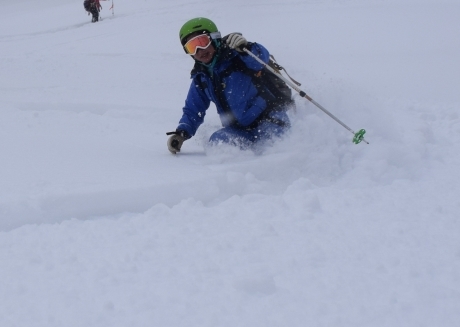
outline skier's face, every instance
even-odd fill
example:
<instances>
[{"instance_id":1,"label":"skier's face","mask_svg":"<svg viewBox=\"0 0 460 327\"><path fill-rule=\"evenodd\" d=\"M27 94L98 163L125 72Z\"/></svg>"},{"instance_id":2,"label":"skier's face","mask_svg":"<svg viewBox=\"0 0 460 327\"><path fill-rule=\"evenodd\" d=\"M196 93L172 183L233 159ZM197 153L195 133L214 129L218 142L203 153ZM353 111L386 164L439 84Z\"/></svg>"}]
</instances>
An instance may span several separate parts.
<instances>
[{"instance_id":1,"label":"skier's face","mask_svg":"<svg viewBox=\"0 0 460 327\"><path fill-rule=\"evenodd\" d=\"M194 56L195 59L206 64L210 63L211 62L215 52L215 49L213 45L211 44L208 48L204 49L198 49L196 54Z\"/></svg>"},{"instance_id":2,"label":"skier's face","mask_svg":"<svg viewBox=\"0 0 460 327\"><path fill-rule=\"evenodd\" d=\"M196 53L193 55L194 59L203 63L207 64L211 62L216 50L213 44L211 43L205 48L198 47L196 50ZM187 37L186 42L190 41L192 39L201 34L202 33L194 33ZM209 41L211 41L210 38Z\"/></svg>"}]
</instances>

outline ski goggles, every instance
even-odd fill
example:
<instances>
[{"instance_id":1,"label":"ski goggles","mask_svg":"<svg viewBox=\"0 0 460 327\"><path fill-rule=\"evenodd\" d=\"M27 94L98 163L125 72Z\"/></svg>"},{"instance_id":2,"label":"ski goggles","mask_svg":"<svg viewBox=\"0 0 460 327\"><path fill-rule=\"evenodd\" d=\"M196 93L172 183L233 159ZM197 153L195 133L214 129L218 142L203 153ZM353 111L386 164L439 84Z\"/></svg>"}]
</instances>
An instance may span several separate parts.
<instances>
[{"instance_id":1,"label":"ski goggles","mask_svg":"<svg viewBox=\"0 0 460 327\"><path fill-rule=\"evenodd\" d=\"M195 55L198 49L205 49L209 47L211 43L211 39L209 35L207 34L201 34L199 35L194 37L185 43L184 48L187 54L191 55Z\"/></svg>"}]
</instances>

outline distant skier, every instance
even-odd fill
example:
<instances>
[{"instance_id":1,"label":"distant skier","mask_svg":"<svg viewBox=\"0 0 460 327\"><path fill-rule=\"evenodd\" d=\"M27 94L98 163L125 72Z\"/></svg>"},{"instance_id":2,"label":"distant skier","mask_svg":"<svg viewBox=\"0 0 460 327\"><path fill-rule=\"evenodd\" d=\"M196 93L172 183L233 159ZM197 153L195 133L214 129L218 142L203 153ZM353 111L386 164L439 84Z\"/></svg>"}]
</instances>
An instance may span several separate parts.
<instances>
[{"instance_id":1,"label":"distant skier","mask_svg":"<svg viewBox=\"0 0 460 327\"><path fill-rule=\"evenodd\" d=\"M99 13L102 7L100 4L100 0L84 0L84 7L88 14L92 14L92 21L93 23L98 21L99 19Z\"/></svg>"},{"instance_id":2,"label":"distant skier","mask_svg":"<svg viewBox=\"0 0 460 327\"><path fill-rule=\"evenodd\" d=\"M223 38L214 23L206 18L195 18L186 22L179 31L180 41L186 53L190 55L196 62L191 73L192 82L186 99L182 117L175 131L166 134L170 136L167 142L168 150L174 154L179 152L184 141L192 137L204 120L205 114L211 102L215 103L223 127L211 135L209 142L213 145L224 143L234 145L244 150L283 134L291 125L286 111L292 106L291 91L285 84L280 86L279 81L273 81L274 75L264 70L264 66L246 53L241 49L246 48L265 62L269 62L270 55L266 48L257 43L249 42L239 33L233 33Z\"/></svg>"}]
</instances>

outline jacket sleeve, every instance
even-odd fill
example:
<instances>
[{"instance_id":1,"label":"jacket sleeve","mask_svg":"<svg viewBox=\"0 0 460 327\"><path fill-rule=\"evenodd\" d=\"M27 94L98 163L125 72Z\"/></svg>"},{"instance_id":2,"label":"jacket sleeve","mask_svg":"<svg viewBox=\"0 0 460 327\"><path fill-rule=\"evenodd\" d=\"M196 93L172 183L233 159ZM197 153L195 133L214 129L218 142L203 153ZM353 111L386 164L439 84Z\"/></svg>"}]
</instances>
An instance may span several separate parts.
<instances>
[{"instance_id":1,"label":"jacket sleeve","mask_svg":"<svg viewBox=\"0 0 460 327\"><path fill-rule=\"evenodd\" d=\"M198 81L199 77L195 76L192 81L183 109L183 114L180 120L178 125L177 130L182 130L187 132L190 136L194 136L199 126L203 123L206 112L210 105L210 100L206 94Z\"/></svg>"},{"instance_id":2,"label":"jacket sleeve","mask_svg":"<svg viewBox=\"0 0 460 327\"><path fill-rule=\"evenodd\" d=\"M242 126L248 126L255 121L267 107L266 101L262 98L249 75L235 71L234 76L234 83L229 82L226 91L226 95L227 101L231 108L235 119ZM264 62L268 62L269 58L269 53L267 49L261 45L256 43L248 43L248 49ZM247 54L243 53L238 53L240 60L250 69L256 72L261 70L265 67L256 60Z\"/></svg>"}]
</instances>

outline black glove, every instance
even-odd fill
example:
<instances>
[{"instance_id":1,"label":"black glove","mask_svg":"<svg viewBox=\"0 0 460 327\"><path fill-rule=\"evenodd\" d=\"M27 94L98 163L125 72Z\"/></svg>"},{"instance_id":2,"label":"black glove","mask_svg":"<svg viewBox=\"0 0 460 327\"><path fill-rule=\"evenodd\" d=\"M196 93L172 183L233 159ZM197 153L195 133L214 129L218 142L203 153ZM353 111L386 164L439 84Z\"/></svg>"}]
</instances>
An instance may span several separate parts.
<instances>
[{"instance_id":1,"label":"black glove","mask_svg":"<svg viewBox=\"0 0 460 327\"><path fill-rule=\"evenodd\" d=\"M175 130L177 131L165 133L167 134L165 135L171 135L168 140L167 142L168 150L173 154L177 154L175 153L180 152L181 147L184 141L190 138L190 136L187 132L180 130Z\"/></svg>"}]
</instances>

